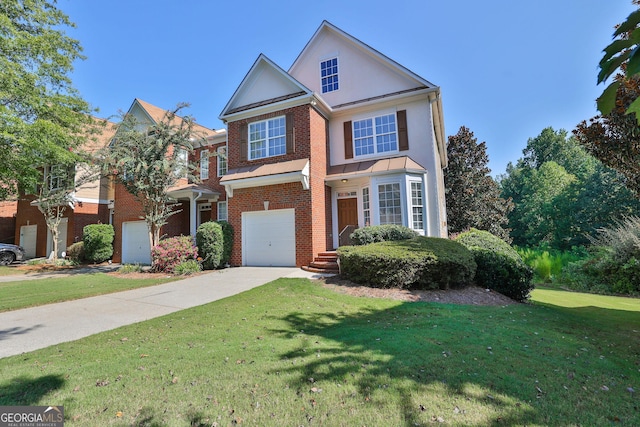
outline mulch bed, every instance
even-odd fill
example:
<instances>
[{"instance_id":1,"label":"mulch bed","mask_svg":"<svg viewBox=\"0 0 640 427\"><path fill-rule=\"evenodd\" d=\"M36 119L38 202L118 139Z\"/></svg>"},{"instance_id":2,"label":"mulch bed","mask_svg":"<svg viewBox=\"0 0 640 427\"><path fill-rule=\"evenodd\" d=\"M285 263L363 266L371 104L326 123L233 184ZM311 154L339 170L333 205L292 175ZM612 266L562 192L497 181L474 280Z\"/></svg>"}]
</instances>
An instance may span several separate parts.
<instances>
[{"instance_id":1,"label":"mulch bed","mask_svg":"<svg viewBox=\"0 0 640 427\"><path fill-rule=\"evenodd\" d=\"M519 303L499 293L475 286L469 286L462 288L443 290L419 290L393 289L385 289L375 288L359 285L347 280L343 279L338 276L325 278L321 280L324 286L338 292L348 294L353 296L381 298L414 302L420 301L458 304L465 305L488 306L503 306Z\"/></svg>"}]
</instances>

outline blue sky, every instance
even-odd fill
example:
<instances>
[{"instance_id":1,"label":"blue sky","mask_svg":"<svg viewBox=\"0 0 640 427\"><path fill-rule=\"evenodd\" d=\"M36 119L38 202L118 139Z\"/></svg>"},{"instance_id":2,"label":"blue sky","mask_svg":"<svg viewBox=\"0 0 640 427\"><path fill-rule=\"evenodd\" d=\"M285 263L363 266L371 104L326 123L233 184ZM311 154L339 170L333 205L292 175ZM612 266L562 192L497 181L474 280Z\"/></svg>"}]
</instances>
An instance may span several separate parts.
<instances>
[{"instance_id":1,"label":"blue sky","mask_svg":"<svg viewBox=\"0 0 640 427\"><path fill-rule=\"evenodd\" d=\"M597 66L604 47L610 43L614 25L624 20L634 9L631 0L458 0L372 1L326 0L322 2L301 1L109 0L97 1L59 0L58 5L78 27L66 32L81 42L87 59L77 63L72 77L75 86L92 106L99 108L99 116L108 117L127 110L136 97L168 110L180 102L192 104L186 113L195 117L198 123L216 129L224 127L217 117L261 52L287 70L324 19L442 88L446 136L454 135L463 124L472 130L479 141L486 141L493 176L504 173L508 161L515 162L520 157L528 139L537 136L546 126L571 131L579 122L596 115L595 100L604 87L596 85Z\"/></svg>"}]
</instances>

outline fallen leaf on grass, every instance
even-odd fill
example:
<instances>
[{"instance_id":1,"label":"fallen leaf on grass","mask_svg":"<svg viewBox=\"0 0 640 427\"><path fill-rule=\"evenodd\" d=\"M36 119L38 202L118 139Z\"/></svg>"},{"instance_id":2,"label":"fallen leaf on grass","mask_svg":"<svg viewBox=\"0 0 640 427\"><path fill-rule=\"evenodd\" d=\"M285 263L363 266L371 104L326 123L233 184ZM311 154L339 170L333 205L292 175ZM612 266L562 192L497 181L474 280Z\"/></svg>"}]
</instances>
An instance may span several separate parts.
<instances>
[{"instance_id":1,"label":"fallen leaf on grass","mask_svg":"<svg viewBox=\"0 0 640 427\"><path fill-rule=\"evenodd\" d=\"M108 385L109 383L109 381L107 380L99 380L97 381L96 382L96 386L99 387L103 387Z\"/></svg>"},{"instance_id":2,"label":"fallen leaf on grass","mask_svg":"<svg viewBox=\"0 0 640 427\"><path fill-rule=\"evenodd\" d=\"M118 411L117 413L116 411L116 416L117 418L121 418L123 415L124 414L120 411Z\"/></svg>"}]
</instances>

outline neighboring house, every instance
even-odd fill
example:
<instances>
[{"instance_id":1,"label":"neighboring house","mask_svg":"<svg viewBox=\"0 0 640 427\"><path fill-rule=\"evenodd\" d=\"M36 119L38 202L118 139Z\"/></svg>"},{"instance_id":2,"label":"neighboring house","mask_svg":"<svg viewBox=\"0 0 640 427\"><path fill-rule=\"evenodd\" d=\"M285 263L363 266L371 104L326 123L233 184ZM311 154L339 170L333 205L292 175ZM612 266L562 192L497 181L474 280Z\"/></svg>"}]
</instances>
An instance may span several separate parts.
<instances>
[{"instance_id":1,"label":"neighboring house","mask_svg":"<svg viewBox=\"0 0 640 427\"><path fill-rule=\"evenodd\" d=\"M161 231L163 236L194 235L198 226L203 222L210 220L226 219L226 199L223 188L219 184L219 176L226 172L224 155L218 159L215 154L224 151L226 144L226 130L217 131L195 124L194 132L205 138L205 143L196 142L194 157L188 160L198 163L201 182L197 184L191 183L185 178L180 180L175 187L170 189L169 196L178 201L177 213L171 216ZM119 182L115 187L113 222L115 232L113 261L128 264L150 264L150 242L148 228L140 204ZM150 126L162 121L168 111L136 98L127 113L133 115L142 126ZM176 120L183 120L179 116Z\"/></svg>"},{"instance_id":2,"label":"neighboring house","mask_svg":"<svg viewBox=\"0 0 640 427\"><path fill-rule=\"evenodd\" d=\"M324 20L290 68L285 71L265 56L259 56L219 116L227 125L228 171L220 180L226 191L228 218L235 232L232 260L232 265L306 266L320 253L338 247L356 227L381 224L402 224L428 236L447 237L443 170L447 164L440 88L412 72Z\"/></svg>"},{"instance_id":3,"label":"neighboring house","mask_svg":"<svg viewBox=\"0 0 640 427\"><path fill-rule=\"evenodd\" d=\"M76 203L67 207L59 227L58 257L65 251L67 247L75 242L82 240L83 228L89 224L110 222L110 211L112 207L114 197L112 184L108 177L101 176L90 182L86 182L78 186L72 196ZM15 222L15 242L24 248L27 258L42 257L50 256L53 246L51 234L47 227L43 213L38 209L37 194L22 194L18 201ZM113 123L107 122L105 127L101 134L89 139L82 148L88 152L95 152L109 143L113 137L115 129ZM43 168L43 185L63 185L61 179L69 174L56 175L58 165L51 165ZM75 172L76 184L82 176L82 165L77 165Z\"/></svg>"}]
</instances>

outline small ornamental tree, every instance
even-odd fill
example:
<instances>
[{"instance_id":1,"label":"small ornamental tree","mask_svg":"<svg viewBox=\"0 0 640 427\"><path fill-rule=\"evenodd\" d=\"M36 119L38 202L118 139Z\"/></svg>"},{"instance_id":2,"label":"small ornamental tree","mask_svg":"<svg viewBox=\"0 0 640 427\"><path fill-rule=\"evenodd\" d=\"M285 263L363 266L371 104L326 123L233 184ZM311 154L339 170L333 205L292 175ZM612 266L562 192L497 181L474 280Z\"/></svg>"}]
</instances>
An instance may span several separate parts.
<instances>
[{"instance_id":1,"label":"small ornamental tree","mask_svg":"<svg viewBox=\"0 0 640 427\"><path fill-rule=\"evenodd\" d=\"M166 193L184 177L196 182L197 178L192 173L196 166L186 161L184 155L193 151L193 142L200 137L194 130L194 119L188 116L180 117L176 114L188 104L180 104L172 111L167 111L162 120L149 126L144 126L131 114L126 114L119 125L113 142L103 154L103 171L107 174L113 174L126 190L140 202L145 220L149 229L149 239L151 249L160 243L161 229L171 216L179 212L176 208L176 202Z\"/></svg>"}]
</instances>

